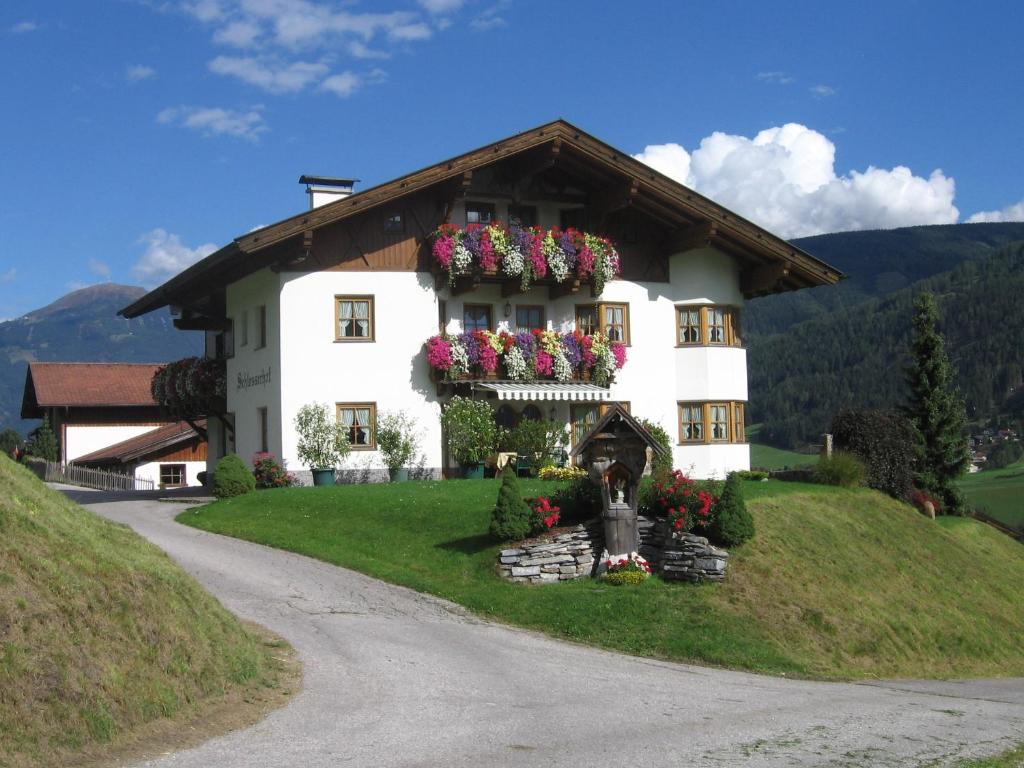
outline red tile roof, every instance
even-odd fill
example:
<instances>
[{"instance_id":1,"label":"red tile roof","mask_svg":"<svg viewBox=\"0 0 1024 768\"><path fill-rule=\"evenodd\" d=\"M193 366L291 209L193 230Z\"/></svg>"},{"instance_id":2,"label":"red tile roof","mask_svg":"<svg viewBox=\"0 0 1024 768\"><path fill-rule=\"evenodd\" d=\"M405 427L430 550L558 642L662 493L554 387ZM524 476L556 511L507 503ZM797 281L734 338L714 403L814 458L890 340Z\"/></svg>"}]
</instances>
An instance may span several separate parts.
<instances>
[{"instance_id":1,"label":"red tile roof","mask_svg":"<svg viewBox=\"0 0 1024 768\"><path fill-rule=\"evenodd\" d=\"M30 386L34 395L31 399L38 407L61 406L83 407L98 406L157 406L151 394L151 382L153 375L163 364L87 363L36 363L30 363L27 373L25 399L29 402Z\"/></svg>"},{"instance_id":2,"label":"red tile roof","mask_svg":"<svg viewBox=\"0 0 1024 768\"><path fill-rule=\"evenodd\" d=\"M196 438L199 433L185 421L166 425L75 459L75 464L87 464L126 463L145 456L151 453L186 443ZM201 420L195 423L201 429L205 429L207 420Z\"/></svg>"}]
</instances>

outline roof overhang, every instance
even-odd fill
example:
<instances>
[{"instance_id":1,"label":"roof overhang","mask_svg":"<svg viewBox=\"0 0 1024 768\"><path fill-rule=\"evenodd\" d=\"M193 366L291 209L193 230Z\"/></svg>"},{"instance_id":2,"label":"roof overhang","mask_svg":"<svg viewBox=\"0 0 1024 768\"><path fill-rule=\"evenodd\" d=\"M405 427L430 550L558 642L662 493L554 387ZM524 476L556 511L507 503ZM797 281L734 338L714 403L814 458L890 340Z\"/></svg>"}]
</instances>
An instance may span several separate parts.
<instances>
[{"instance_id":1,"label":"roof overhang","mask_svg":"<svg viewBox=\"0 0 1024 768\"><path fill-rule=\"evenodd\" d=\"M457 188L476 170L528 153L544 153L543 164L557 164L574 173L588 174L607 190L605 203L609 211L629 205L655 218L674 232L672 247L680 251L708 246L716 247L740 260L746 267L744 294L749 297L771 292L837 283L842 273L788 242L624 153L589 135L564 120L557 120L278 222L243 235L119 312L132 318L167 305L185 306L239 278L285 259L274 245L301 241L317 229L356 216L404 196L439 186Z\"/></svg>"},{"instance_id":2,"label":"roof overhang","mask_svg":"<svg viewBox=\"0 0 1024 768\"><path fill-rule=\"evenodd\" d=\"M498 400L598 402L611 400L611 394L608 388L586 383L528 382L491 382L483 381L472 384L473 390L496 393Z\"/></svg>"}]
</instances>

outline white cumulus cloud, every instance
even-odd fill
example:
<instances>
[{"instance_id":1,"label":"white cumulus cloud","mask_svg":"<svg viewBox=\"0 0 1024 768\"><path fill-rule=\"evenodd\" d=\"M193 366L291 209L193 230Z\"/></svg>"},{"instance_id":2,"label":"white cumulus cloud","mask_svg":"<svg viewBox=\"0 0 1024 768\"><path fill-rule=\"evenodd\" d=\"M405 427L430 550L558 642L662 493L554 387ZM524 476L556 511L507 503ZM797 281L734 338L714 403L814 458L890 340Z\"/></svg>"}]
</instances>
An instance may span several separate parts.
<instances>
[{"instance_id":1,"label":"white cumulus cloud","mask_svg":"<svg viewBox=\"0 0 1024 768\"><path fill-rule=\"evenodd\" d=\"M262 107L257 106L245 111L239 111L214 107L202 107L181 106L167 108L158 113L156 120L162 124L178 124L209 137L226 135L251 141L258 141L260 135L267 130L262 114Z\"/></svg>"},{"instance_id":2,"label":"white cumulus cloud","mask_svg":"<svg viewBox=\"0 0 1024 768\"><path fill-rule=\"evenodd\" d=\"M967 220L968 223L1014 222L1020 222L1024 221L1024 199L1022 201L1005 207L999 210L978 212L970 216Z\"/></svg>"},{"instance_id":3,"label":"white cumulus cloud","mask_svg":"<svg viewBox=\"0 0 1024 768\"><path fill-rule=\"evenodd\" d=\"M155 75L155 69L145 65L131 65L126 68L126 78L131 82L138 82L149 78Z\"/></svg>"},{"instance_id":4,"label":"white cumulus cloud","mask_svg":"<svg viewBox=\"0 0 1024 768\"><path fill-rule=\"evenodd\" d=\"M142 235L137 242L145 245L145 251L133 267L133 276L146 287L150 288L161 283L217 250L217 246L209 243L190 248L182 243L179 236L160 228L156 228Z\"/></svg>"},{"instance_id":5,"label":"white cumulus cloud","mask_svg":"<svg viewBox=\"0 0 1024 768\"><path fill-rule=\"evenodd\" d=\"M784 237L798 237L827 232L933 224L956 223L959 213L954 205L955 181L936 169L925 179L902 165L887 170L873 167L837 176L835 169L835 145L824 135L796 122L763 130L752 138L718 132L704 138L692 153L675 143L648 146L636 157L670 177L700 192L739 214Z\"/></svg>"},{"instance_id":6,"label":"white cumulus cloud","mask_svg":"<svg viewBox=\"0 0 1024 768\"><path fill-rule=\"evenodd\" d=\"M88 269L92 274L104 279L109 279L111 276L111 271L108 265L99 259L94 258L90 258L88 262Z\"/></svg>"},{"instance_id":7,"label":"white cumulus cloud","mask_svg":"<svg viewBox=\"0 0 1024 768\"><path fill-rule=\"evenodd\" d=\"M331 92L340 97L345 98L352 95L360 86L362 81L359 76L349 71L330 76L321 83L320 89Z\"/></svg>"},{"instance_id":8,"label":"white cumulus cloud","mask_svg":"<svg viewBox=\"0 0 1024 768\"><path fill-rule=\"evenodd\" d=\"M300 91L310 84L324 76L328 72L328 68L324 63L298 61L290 63L285 63L272 59L264 59L249 57L232 57L221 55L209 62L209 69L216 74L233 76L272 93L288 93Z\"/></svg>"}]
</instances>

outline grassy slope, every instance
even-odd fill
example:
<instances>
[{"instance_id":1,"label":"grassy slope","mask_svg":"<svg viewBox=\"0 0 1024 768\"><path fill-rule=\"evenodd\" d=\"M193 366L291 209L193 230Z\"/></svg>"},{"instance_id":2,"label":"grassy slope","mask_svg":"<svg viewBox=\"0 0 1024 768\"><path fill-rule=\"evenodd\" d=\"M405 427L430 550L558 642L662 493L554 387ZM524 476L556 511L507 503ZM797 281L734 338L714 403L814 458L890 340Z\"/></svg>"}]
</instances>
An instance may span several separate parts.
<instances>
[{"instance_id":1,"label":"grassy slope","mask_svg":"<svg viewBox=\"0 0 1024 768\"><path fill-rule=\"evenodd\" d=\"M972 505L1008 526L1024 531L1024 462L1019 462L1011 466L998 470L984 471L966 476L961 480L960 485Z\"/></svg>"},{"instance_id":2,"label":"grassy slope","mask_svg":"<svg viewBox=\"0 0 1024 768\"><path fill-rule=\"evenodd\" d=\"M1024 613L1018 600L1024 585L1024 547L979 524L964 519L952 527L936 524L878 493L773 482L746 484L758 533L753 541L735 551L729 580L722 585L696 587L650 580L638 589L612 588L590 580L531 588L505 583L494 576L496 547L485 534L499 483L491 480L278 490L252 494L185 513L178 518L188 524L303 553L458 602L479 613L560 636L639 654L773 672L831 677L1024 675L1024 651L1015 640L1024 630ZM525 495L552 489L551 484L523 483Z\"/></svg>"},{"instance_id":3,"label":"grassy slope","mask_svg":"<svg viewBox=\"0 0 1024 768\"><path fill-rule=\"evenodd\" d=\"M760 431L760 424L747 426L747 435L750 445L750 468L771 470L780 469L792 469L814 465L817 461L817 454L807 454L775 447L757 442Z\"/></svg>"},{"instance_id":4,"label":"grassy slope","mask_svg":"<svg viewBox=\"0 0 1024 768\"><path fill-rule=\"evenodd\" d=\"M27 470L0 456L0 766L61 765L73 752L100 743L115 742L134 727L158 718L192 713L195 705L243 684L262 685L267 649L165 555L125 527L102 520L47 488Z\"/></svg>"}]
</instances>

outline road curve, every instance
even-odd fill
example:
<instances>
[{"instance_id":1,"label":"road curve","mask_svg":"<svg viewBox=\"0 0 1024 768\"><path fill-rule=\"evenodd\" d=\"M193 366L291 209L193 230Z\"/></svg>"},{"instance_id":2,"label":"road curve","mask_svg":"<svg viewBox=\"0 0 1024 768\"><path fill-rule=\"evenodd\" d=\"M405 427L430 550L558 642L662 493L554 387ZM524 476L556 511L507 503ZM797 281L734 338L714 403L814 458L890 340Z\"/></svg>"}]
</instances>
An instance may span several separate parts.
<instances>
[{"instance_id":1,"label":"road curve","mask_svg":"<svg viewBox=\"0 0 1024 768\"><path fill-rule=\"evenodd\" d=\"M304 557L193 529L173 522L183 506L149 500L110 501L110 494L78 491L68 494L102 516L127 524L166 551L236 615L263 624L291 641L305 666L305 686L292 703L249 729L218 737L201 746L142 763L155 768L225 768L375 766L814 766L953 765L961 758L994 754L1024 740L1024 680L842 684L798 681L642 659L570 644L474 618L456 605Z\"/></svg>"}]
</instances>

